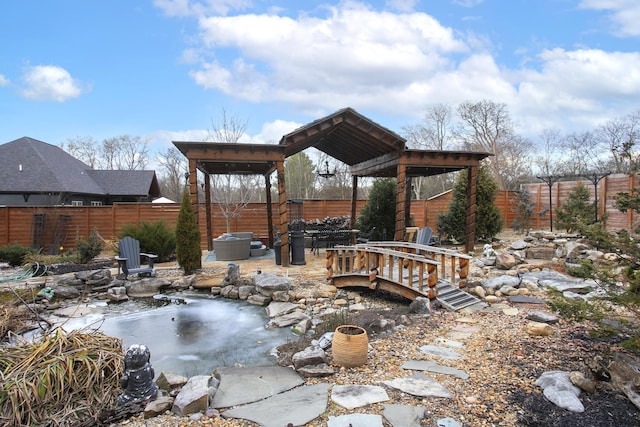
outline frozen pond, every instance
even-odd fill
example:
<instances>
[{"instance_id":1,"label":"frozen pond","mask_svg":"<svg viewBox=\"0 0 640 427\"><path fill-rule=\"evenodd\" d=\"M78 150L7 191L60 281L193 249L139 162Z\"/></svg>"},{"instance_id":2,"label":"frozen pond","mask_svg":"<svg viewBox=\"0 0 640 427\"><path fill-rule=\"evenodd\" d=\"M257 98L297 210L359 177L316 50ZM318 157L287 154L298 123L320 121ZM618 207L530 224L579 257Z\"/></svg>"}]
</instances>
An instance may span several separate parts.
<instances>
[{"instance_id":1,"label":"frozen pond","mask_svg":"<svg viewBox=\"0 0 640 427\"><path fill-rule=\"evenodd\" d=\"M122 303L99 303L101 313L70 320L62 326L68 331L89 326L111 336L122 339L124 349L133 344L144 344L151 350L151 361L157 377L162 371L170 371L189 377L194 375L209 374L219 366L231 366L238 364L251 366L274 365L278 362L273 354L273 348L296 338L289 328L266 329L267 318L265 308L249 304L245 301L229 300L196 293L162 294L153 298L132 300Z\"/></svg>"}]
</instances>

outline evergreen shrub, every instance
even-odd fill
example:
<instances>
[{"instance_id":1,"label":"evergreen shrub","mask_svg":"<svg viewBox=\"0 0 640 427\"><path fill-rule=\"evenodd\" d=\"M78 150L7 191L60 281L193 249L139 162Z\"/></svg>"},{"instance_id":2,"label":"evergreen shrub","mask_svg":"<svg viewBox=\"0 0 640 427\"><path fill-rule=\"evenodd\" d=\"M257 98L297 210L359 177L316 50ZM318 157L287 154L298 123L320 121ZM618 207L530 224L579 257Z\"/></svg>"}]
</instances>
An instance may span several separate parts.
<instances>
[{"instance_id":1,"label":"evergreen shrub","mask_svg":"<svg viewBox=\"0 0 640 427\"><path fill-rule=\"evenodd\" d=\"M171 260L176 251L176 232L168 226L164 220L154 222L148 222L142 221L139 226L132 224L124 225L118 238L121 239L127 235L139 241L141 252L151 253L158 256L158 262L165 262Z\"/></svg>"}]
</instances>

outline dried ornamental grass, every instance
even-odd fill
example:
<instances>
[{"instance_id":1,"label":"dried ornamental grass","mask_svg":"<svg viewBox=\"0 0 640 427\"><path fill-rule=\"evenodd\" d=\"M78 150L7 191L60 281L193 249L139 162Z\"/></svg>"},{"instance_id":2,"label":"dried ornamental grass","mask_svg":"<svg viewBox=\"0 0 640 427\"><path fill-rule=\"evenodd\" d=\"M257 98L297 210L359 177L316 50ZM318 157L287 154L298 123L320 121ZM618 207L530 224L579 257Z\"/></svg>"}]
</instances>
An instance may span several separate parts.
<instances>
[{"instance_id":1,"label":"dried ornamental grass","mask_svg":"<svg viewBox=\"0 0 640 427\"><path fill-rule=\"evenodd\" d=\"M113 406L120 388L119 379L123 371L123 353L121 341L98 332L75 331L68 333L58 327L54 332L37 342L25 342L15 346L0 347L0 424L8 426L35 425L67 425L96 416L101 410Z\"/></svg>"}]
</instances>

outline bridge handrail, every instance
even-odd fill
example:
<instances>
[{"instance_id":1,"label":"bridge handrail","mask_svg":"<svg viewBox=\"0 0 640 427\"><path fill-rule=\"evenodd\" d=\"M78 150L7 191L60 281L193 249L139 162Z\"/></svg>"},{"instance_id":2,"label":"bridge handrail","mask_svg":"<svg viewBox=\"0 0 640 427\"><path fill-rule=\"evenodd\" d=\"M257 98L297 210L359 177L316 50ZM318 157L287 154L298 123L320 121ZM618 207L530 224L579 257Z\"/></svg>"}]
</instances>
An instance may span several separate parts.
<instances>
[{"instance_id":1,"label":"bridge handrail","mask_svg":"<svg viewBox=\"0 0 640 427\"><path fill-rule=\"evenodd\" d=\"M366 277L370 283L377 283L381 280L389 283L393 283L408 291L399 291L402 296L412 295L416 292L430 297L435 297L434 289L438 280L438 269L440 262L417 254L386 248L362 245L340 245L327 249L327 279L333 282L345 277Z\"/></svg>"},{"instance_id":2,"label":"bridge handrail","mask_svg":"<svg viewBox=\"0 0 640 427\"><path fill-rule=\"evenodd\" d=\"M366 243L356 244L355 247L362 246L389 247L395 247L410 248L431 253L448 255L471 260L473 257L455 250L433 246L419 244L410 242L396 241L371 241Z\"/></svg>"},{"instance_id":3,"label":"bridge handrail","mask_svg":"<svg viewBox=\"0 0 640 427\"><path fill-rule=\"evenodd\" d=\"M439 261L439 266L434 270L438 280L448 282L453 286L461 288L466 287L470 264L472 256L450 249L407 242L387 241L377 241L364 243L348 246L353 251L361 251L377 253L382 253L379 251L394 251L393 256L405 259L409 259L415 263L424 260Z\"/></svg>"}]
</instances>

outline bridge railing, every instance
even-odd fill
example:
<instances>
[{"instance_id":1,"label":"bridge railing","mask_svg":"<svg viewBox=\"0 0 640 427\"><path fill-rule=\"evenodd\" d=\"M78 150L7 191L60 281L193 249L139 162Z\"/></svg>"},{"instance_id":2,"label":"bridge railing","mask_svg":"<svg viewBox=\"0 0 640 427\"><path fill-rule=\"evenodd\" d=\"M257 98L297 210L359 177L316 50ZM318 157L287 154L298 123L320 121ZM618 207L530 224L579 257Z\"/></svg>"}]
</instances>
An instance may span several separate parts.
<instances>
[{"instance_id":1,"label":"bridge railing","mask_svg":"<svg viewBox=\"0 0 640 427\"><path fill-rule=\"evenodd\" d=\"M327 249L327 278L335 284L339 283L344 286L344 279L359 277L367 280L371 289L380 288L380 282L397 285L395 292L412 299L420 295L425 295L431 298L435 298L437 294L435 287L437 283L439 262L419 255L398 251L391 248L378 247L365 245L355 245L353 246L338 246Z\"/></svg>"},{"instance_id":2,"label":"bridge railing","mask_svg":"<svg viewBox=\"0 0 640 427\"><path fill-rule=\"evenodd\" d=\"M401 265L406 269L413 271L413 269L426 269L429 283L435 284L440 281L444 281L455 287L464 288L467 283L471 256L457 251L440 247L423 245L409 242L382 241L350 246L337 247L332 250L327 250L327 278L337 275L348 274L363 274L375 267L375 274L385 273L393 274L393 265ZM398 272L399 277L388 277L400 284L404 284L402 273ZM418 274L419 278L423 274Z\"/></svg>"}]
</instances>

